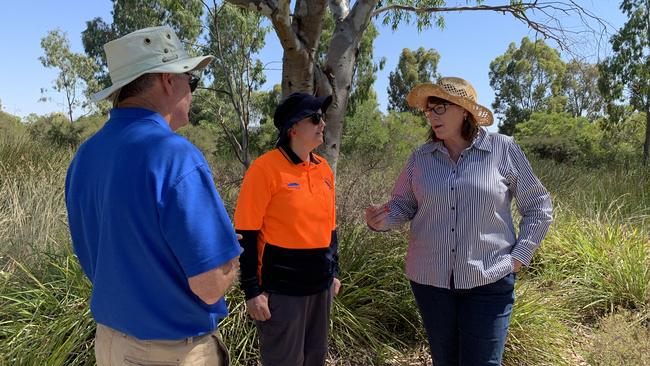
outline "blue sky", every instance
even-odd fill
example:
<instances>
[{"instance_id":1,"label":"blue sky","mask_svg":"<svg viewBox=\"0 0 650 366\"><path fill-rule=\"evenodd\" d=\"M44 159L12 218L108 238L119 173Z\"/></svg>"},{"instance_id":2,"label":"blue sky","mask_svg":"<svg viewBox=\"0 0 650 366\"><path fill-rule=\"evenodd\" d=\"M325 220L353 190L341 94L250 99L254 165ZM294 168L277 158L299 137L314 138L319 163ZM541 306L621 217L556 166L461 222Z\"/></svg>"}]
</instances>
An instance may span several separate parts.
<instances>
[{"instance_id":1,"label":"blue sky","mask_svg":"<svg viewBox=\"0 0 650 366\"><path fill-rule=\"evenodd\" d=\"M97 16L110 22L112 5L110 0L72 0L62 1L40 0L6 1L0 14L0 56L0 100L4 111L21 116L31 113L42 114L64 110L63 96L52 92L51 85L58 72L43 67L38 59L43 54L39 41L52 29L58 28L66 31L74 52L83 52L81 33L85 28L85 22ZM498 56L504 53L511 42L519 43L523 36L536 37L535 33L510 16L492 12L458 12L445 14L445 29L435 28L418 33L415 27L403 26L396 32L379 25L380 34L375 43L375 58L386 58L385 68L379 72L375 86L382 111L386 109L388 76L395 68L402 49L423 47L436 49L441 55L438 72L447 76L460 76L470 81L476 87L481 104L489 106L494 99L494 92L489 85L489 63ZM608 22L612 25L611 32L620 27L626 19L618 8L620 0L578 0L577 2ZM275 35L272 31L267 38L267 43L259 58L272 70L267 70L267 88L280 81L282 52ZM575 52L595 59L607 55L607 45L597 52L595 44L576 45ZM41 95L41 88L50 89L51 102L37 102ZM449 0L448 5L465 5L465 0ZM489 0L486 4L504 4L509 0ZM562 20L571 27L577 24L573 19Z\"/></svg>"}]
</instances>

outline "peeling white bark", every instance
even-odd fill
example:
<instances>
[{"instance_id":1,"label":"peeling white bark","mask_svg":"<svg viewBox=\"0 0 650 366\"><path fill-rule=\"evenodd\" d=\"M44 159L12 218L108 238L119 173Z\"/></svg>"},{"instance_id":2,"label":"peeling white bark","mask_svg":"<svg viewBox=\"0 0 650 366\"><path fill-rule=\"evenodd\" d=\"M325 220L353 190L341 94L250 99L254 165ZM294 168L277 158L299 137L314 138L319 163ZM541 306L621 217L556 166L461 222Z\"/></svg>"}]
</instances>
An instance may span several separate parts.
<instances>
[{"instance_id":1,"label":"peeling white bark","mask_svg":"<svg viewBox=\"0 0 650 366\"><path fill-rule=\"evenodd\" d=\"M330 0L329 4L330 10L334 19L338 21L342 20L348 16L349 12L349 4L347 0Z\"/></svg>"}]
</instances>

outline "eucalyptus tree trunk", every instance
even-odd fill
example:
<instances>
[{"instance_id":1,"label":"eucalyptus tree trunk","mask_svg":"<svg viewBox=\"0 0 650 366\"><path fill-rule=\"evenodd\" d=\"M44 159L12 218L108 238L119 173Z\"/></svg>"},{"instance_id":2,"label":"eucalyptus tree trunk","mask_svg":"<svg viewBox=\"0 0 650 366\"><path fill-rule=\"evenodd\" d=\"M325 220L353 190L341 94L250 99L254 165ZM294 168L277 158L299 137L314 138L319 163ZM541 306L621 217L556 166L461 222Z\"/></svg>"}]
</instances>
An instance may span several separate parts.
<instances>
[{"instance_id":1,"label":"eucalyptus tree trunk","mask_svg":"<svg viewBox=\"0 0 650 366\"><path fill-rule=\"evenodd\" d=\"M327 112L326 119L325 142L319 152L327 159L332 168L336 172L345 115L352 82L357 53L362 36L369 23L378 0L360 0L349 10L347 0L296 0L294 14L290 14L290 0L226 0L229 2L252 10L256 10L267 16L270 20L283 48L282 93L284 97L294 92L303 92L313 94L317 96L332 95L333 101ZM334 34L329 44L325 64L316 63L318 44L321 37L325 14L328 6L336 22Z\"/></svg>"}]
</instances>

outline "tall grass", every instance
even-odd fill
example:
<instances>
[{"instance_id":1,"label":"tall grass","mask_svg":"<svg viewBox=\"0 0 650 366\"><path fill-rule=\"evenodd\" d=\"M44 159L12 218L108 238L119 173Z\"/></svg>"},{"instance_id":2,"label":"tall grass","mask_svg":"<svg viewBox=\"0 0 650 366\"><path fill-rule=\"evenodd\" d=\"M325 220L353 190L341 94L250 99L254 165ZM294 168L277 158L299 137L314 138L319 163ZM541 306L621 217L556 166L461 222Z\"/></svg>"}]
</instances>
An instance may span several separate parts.
<instances>
[{"instance_id":1,"label":"tall grass","mask_svg":"<svg viewBox=\"0 0 650 366\"><path fill-rule=\"evenodd\" d=\"M358 226L345 227L340 238L340 257L345 259L342 263L341 274L342 290L334 300L331 321L330 352L333 359L355 361L347 364L362 365L381 364L384 359L397 355L406 348L413 347L424 339L419 322L419 317L406 280L402 273L404 252L403 235L397 234L388 241ZM228 298L231 314L220 325L221 332L228 343L234 360L241 365L255 365L258 357L255 326L245 313L244 299L241 291L235 289L229 293Z\"/></svg>"},{"instance_id":2,"label":"tall grass","mask_svg":"<svg viewBox=\"0 0 650 366\"><path fill-rule=\"evenodd\" d=\"M642 229L628 224L619 224L579 218L568 218L556 225L549 235L539 257L543 270L539 277L546 280L550 286L560 289L572 289L564 295L567 299L567 305L586 318L596 318L612 311L617 307L633 310L644 310L650 306L650 242L646 232Z\"/></svg>"},{"instance_id":3,"label":"tall grass","mask_svg":"<svg viewBox=\"0 0 650 366\"><path fill-rule=\"evenodd\" d=\"M568 357L572 335L569 325L573 315L566 307L562 306L562 300L557 291L549 291L534 280L522 281L518 280L516 287L516 297L504 357L504 364L521 366L536 365L571 365L572 361Z\"/></svg>"},{"instance_id":4,"label":"tall grass","mask_svg":"<svg viewBox=\"0 0 650 366\"><path fill-rule=\"evenodd\" d=\"M44 252L61 250L61 239L67 238L66 213L63 203L63 189L66 169L72 155L71 151L32 141L26 135L16 139L2 138L0 143L0 256L3 251L11 252L15 257L38 256Z\"/></svg>"},{"instance_id":5,"label":"tall grass","mask_svg":"<svg viewBox=\"0 0 650 366\"><path fill-rule=\"evenodd\" d=\"M650 305L650 188L648 171L640 168L590 169L535 160L534 169L553 195L556 220L533 263L518 280L517 294L504 361L506 365L560 365L577 363L571 356L578 337L572 331L578 324L595 334L585 342L592 342L603 350L599 353L589 347L579 351L605 365L609 336L615 328L602 320L626 310L636 329L647 329ZM0 364L23 365L89 365L94 363L92 344L94 325L87 306L90 287L71 251L63 197L64 174L73 152L24 138L0 140ZM393 360L423 359L420 354L410 358L409 352L422 348L426 341L417 311L402 267L408 239L405 231L382 234L368 232L363 221L363 208L385 201L401 166L381 169L365 166L362 160L340 163L337 181L342 291L333 304L330 358L340 365L394 365ZM246 317L242 293L235 288L229 294L230 316L219 326L237 365L255 365L258 356L254 324ZM218 186L227 207L232 211L242 170L237 164L212 161ZM624 337L627 342L650 342L646 332Z\"/></svg>"},{"instance_id":6,"label":"tall grass","mask_svg":"<svg viewBox=\"0 0 650 366\"><path fill-rule=\"evenodd\" d=\"M45 260L37 266L30 266L14 260L8 262L3 270L5 275L0 286L0 365L90 365L94 363L94 352L92 348L95 325L90 314L87 302L90 292L90 285L83 275L77 260L72 254L64 250L64 254L44 256Z\"/></svg>"}]
</instances>

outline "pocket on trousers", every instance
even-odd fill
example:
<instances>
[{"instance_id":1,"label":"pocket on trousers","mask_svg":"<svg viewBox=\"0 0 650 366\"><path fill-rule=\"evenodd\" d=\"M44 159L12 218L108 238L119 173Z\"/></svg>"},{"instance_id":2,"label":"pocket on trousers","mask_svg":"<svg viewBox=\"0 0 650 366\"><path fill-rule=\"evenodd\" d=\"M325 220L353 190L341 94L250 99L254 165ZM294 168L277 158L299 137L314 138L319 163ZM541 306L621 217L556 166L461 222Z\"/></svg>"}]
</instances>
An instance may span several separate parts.
<instances>
[{"instance_id":1,"label":"pocket on trousers","mask_svg":"<svg viewBox=\"0 0 650 366\"><path fill-rule=\"evenodd\" d=\"M216 344L217 352L219 356L219 362L221 362L214 366L230 366L230 362L229 351L227 347L220 337L216 334L212 334L211 336Z\"/></svg>"}]
</instances>

